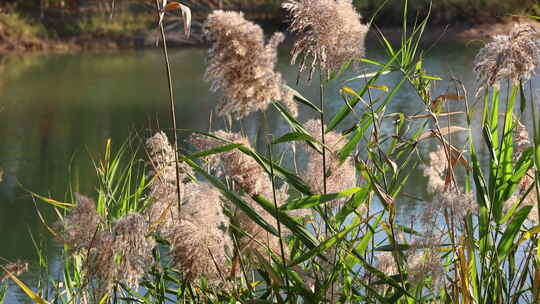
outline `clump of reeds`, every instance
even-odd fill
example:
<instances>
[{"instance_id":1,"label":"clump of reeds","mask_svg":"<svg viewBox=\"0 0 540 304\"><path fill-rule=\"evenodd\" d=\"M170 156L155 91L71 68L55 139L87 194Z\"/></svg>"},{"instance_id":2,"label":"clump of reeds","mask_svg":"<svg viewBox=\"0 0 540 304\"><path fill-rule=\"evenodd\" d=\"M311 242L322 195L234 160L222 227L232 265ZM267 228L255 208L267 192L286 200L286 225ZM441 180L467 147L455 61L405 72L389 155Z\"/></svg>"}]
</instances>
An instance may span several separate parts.
<instances>
[{"instance_id":1,"label":"clump of reeds","mask_svg":"<svg viewBox=\"0 0 540 304\"><path fill-rule=\"evenodd\" d=\"M478 206L471 193L466 193L455 184L452 170L454 165L451 160L450 149L447 145L439 145L437 150L429 153L430 163L424 166L423 175L428 177L427 190L435 195L430 203L425 209L423 213L422 220L423 224L427 227L431 227L435 224L437 217L445 210L450 210L451 214L461 219L470 213L476 213Z\"/></svg>"},{"instance_id":2,"label":"clump of reeds","mask_svg":"<svg viewBox=\"0 0 540 304\"><path fill-rule=\"evenodd\" d=\"M155 246L155 242L151 237L147 237L148 230L148 224L142 215L134 212L126 215L117 220L113 227L111 232L107 231L103 231L97 234L95 241L89 250L88 263L88 269L87 273L98 278L99 288L97 293L99 299L111 293L113 285L117 282L122 281L126 283L130 288L137 290L139 285L139 281L146 271L153 260L151 252Z\"/></svg>"},{"instance_id":3,"label":"clump of reeds","mask_svg":"<svg viewBox=\"0 0 540 304\"><path fill-rule=\"evenodd\" d=\"M492 87L498 87L501 80L508 79L512 84L516 84L523 80L527 80L535 70L538 65L540 52L540 44L536 36L537 31L531 24L516 24L509 35L498 35L493 38L493 41L485 45L478 53L475 59L475 65L474 70L477 75L477 80L479 84L479 91Z\"/></svg>"},{"instance_id":4,"label":"clump of reeds","mask_svg":"<svg viewBox=\"0 0 540 304\"><path fill-rule=\"evenodd\" d=\"M298 57L303 54L300 65L300 72L304 71L305 67L309 64L309 79L311 79L314 70L319 67L324 71L339 71L344 64L354 59L358 59L364 55L364 39L369 27L361 23L361 17L354 7L351 0L289 0L282 5L288 12L291 21L289 30L299 36L291 53L292 57L291 61L294 65Z\"/></svg>"},{"instance_id":5,"label":"clump of reeds","mask_svg":"<svg viewBox=\"0 0 540 304\"><path fill-rule=\"evenodd\" d=\"M296 115L297 110L290 91L286 89L280 73L273 71L277 60L277 46L285 39L281 33L276 33L266 44L262 29L257 25L245 19L242 13L218 10L209 15L204 27L205 32L212 44L208 54L208 64L204 79L212 82L212 91L223 90L223 100L219 106L219 114L239 119L254 112L266 110L270 102L281 101L287 104L292 112Z\"/></svg>"},{"instance_id":6,"label":"clump of reeds","mask_svg":"<svg viewBox=\"0 0 540 304\"><path fill-rule=\"evenodd\" d=\"M177 221L172 229L166 232L164 236L170 243L170 252L174 266L185 274L187 279L192 281L201 275L208 279L210 283L215 284L223 283L228 275L229 261L233 247L228 228L230 226L229 218L224 215L220 192L209 184L202 182L191 185L184 204L186 212L181 216L181 220Z\"/></svg>"},{"instance_id":7,"label":"clump of reeds","mask_svg":"<svg viewBox=\"0 0 540 304\"><path fill-rule=\"evenodd\" d=\"M178 205L175 176L174 152L164 132L159 132L145 142L149 151L150 164L153 168L150 186L150 204L144 212L160 233L162 237L170 243L170 252L174 266L186 274L186 278L192 281L202 275L216 283L224 277L220 275L226 269L228 253L233 246L228 233L229 219L224 216L221 197L219 191L207 183L184 179L180 204L183 210L179 212L174 206ZM182 169L183 173L191 171L190 167Z\"/></svg>"},{"instance_id":8,"label":"clump of reeds","mask_svg":"<svg viewBox=\"0 0 540 304\"><path fill-rule=\"evenodd\" d=\"M71 251L75 252L81 249L87 249L91 247L91 244L95 239L99 227L104 221L98 213L94 202L89 198L80 194L76 194L77 205L72 209L69 215L61 220L63 231L62 237L66 243L70 245Z\"/></svg>"},{"instance_id":9,"label":"clump of reeds","mask_svg":"<svg viewBox=\"0 0 540 304\"><path fill-rule=\"evenodd\" d=\"M134 212L121 217L109 228L107 223L97 213L95 203L90 198L77 194L77 205L68 216L63 218L60 223L63 228L62 239L70 248L71 254L81 254L85 259L85 273L89 282L97 277L97 287L93 294L99 299L108 296L116 282L122 281L132 288L137 289L139 284L139 280L145 272L152 259L151 251L155 246L153 239L146 236L149 230L147 221L139 214Z\"/></svg>"},{"instance_id":10,"label":"clump of reeds","mask_svg":"<svg viewBox=\"0 0 540 304\"><path fill-rule=\"evenodd\" d=\"M211 164L210 168L218 177L229 178L234 181L241 191L245 192L244 199L262 218L272 225L276 225L275 219L265 210L260 205L255 202L251 196L258 194L270 200L273 200L273 186L268 174L258 162L247 154L238 149L234 149L205 158ZM252 250L264 251L268 249L274 252L279 252L279 238L267 231L256 223L242 211L237 210L234 219L242 230L248 234L247 236L240 238L239 243L240 248L248 252ZM194 135L188 139L197 149L202 151L212 149L226 144L225 139L229 143L240 144L249 149L253 150L252 146L247 138L237 133L222 131L216 131L211 134L217 138L199 135ZM288 198L287 185L276 190L276 200L279 205L283 204ZM229 207L236 209L233 205ZM297 215L303 215L298 212Z\"/></svg>"}]
</instances>

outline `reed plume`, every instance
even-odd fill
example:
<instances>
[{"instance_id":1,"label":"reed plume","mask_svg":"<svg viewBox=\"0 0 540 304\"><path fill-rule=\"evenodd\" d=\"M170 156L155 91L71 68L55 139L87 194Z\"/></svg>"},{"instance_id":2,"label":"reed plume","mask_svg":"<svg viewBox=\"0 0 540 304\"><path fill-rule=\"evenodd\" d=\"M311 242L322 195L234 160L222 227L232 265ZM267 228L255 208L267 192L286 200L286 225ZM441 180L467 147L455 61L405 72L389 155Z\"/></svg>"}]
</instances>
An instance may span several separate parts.
<instances>
[{"instance_id":1,"label":"reed plume","mask_svg":"<svg viewBox=\"0 0 540 304\"><path fill-rule=\"evenodd\" d=\"M91 278L97 278L98 288L96 292L99 299L111 293L113 285L117 282L124 282L132 289L137 290L139 285L139 280L144 274L147 268L153 261L151 251L155 247L155 243L151 237L145 237L148 233L148 225L144 217L137 213L132 212L117 220L113 227L112 232L106 231L100 231L96 236L95 241L89 251L87 275Z\"/></svg>"},{"instance_id":2,"label":"reed plume","mask_svg":"<svg viewBox=\"0 0 540 304\"><path fill-rule=\"evenodd\" d=\"M271 201L273 198L273 186L268 174L261 165L250 156L238 149L233 149L206 158L217 176L223 178L229 178L234 181L245 194L242 198L255 212L271 225L276 226L276 219L255 201L252 196L258 194ZM279 255L279 238L268 232L256 223L245 213L228 202L230 208L235 211L234 220L240 229L249 235L238 240L240 248L246 252L255 251L263 252L268 249ZM194 134L188 140L199 150L206 150L215 148L223 145L232 143L241 144L248 149L253 150L252 146L247 138L237 133L222 131L216 131L211 134L230 142L226 142L211 137ZM276 199L278 206L284 204L288 198L288 189L286 185L276 189ZM303 210L290 214L294 216L305 216L307 212Z\"/></svg>"},{"instance_id":3,"label":"reed plume","mask_svg":"<svg viewBox=\"0 0 540 304\"><path fill-rule=\"evenodd\" d=\"M259 26L245 19L242 13L217 10L210 14L204 26L205 33L212 44L208 54L208 65L205 75L205 80L212 82L212 91L223 90L223 99L218 107L218 114L239 119L254 112L266 110L269 104L276 101L283 101L290 109L293 114L297 114L296 105L292 99L292 93L284 87L285 84L280 73L273 71L277 60L277 46L285 39L281 33L275 33L266 45L263 32Z\"/></svg>"},{"instance_id":4,"label":"reed plume","mask_svg":"<svg viewBox=\"0 0 540 304\"><path fill-rule=\"evenodd\" d=\"M63 230L62 237L63 241L70 246L70 252L73 253L78 251L81 249L86 249L91 247L91 244L94 239L102 220L96 209L96 206L93 200L83 195L76 193L75 196L77 204L76 206L72 208L70 214L62 219L59 223Z\"/></svg>"},{"instance_id":5,"label":"reed plume","mask_svg":"<svg viewBox=\"0 0 540 304\"><path fill-rule=\"evenodd\" d=\"M211 167L219 177L228 177L235 181L240 188L250 195L259 194L266 190L272 188L271 182L265 170L259 164L256 160L238 149L234 149L205 158L211 165ZM253 150L248 138L237 133L228 132L219 130L211 134L230 142L196 134L190 137L188 141L194 145L199 150L207 150L231 143L240 144L249 149Z\"/></svg>"},{"instance_id":6,"label":"reed plume","mask_svg":"<svg viewBox=\"0 0 540 304\"><path fill-rule=\"evenodd\" d=\"M340 192L353 187L356 185L356 171L351 159L346 159L342 164L339 158L338 153L346 143L335 131L325 134L325 140L327 149L326 160L326 173L327 177L326 181L327 189L327 193L333 193ZM306 170L306 182L314 192L321 194L324 193L323 184L324 180L323 173L323 163L321 154L311 147L307 147L309 156L308 166ZM319 120L310 120L305 125L306 130L317 140L321 142L321 126Z\"/></svg>"},{"instance_id":7,"label":"reed plume","mask_svg":"<svg viewBox=\"0 0 540 304\"><path fill-rule=\"evenodd\" d=\"M360 22L361 17L355 9L351 0L289 0L282 5L288 12L290 20L289 30L299 36L292 51L291 65L296 63L297 57L303 54L299 69L301 73L309 63L310 66L310 80L314 71L318 66L324 71L339 71L343 64L351 60L358 59L364 55L364 42L368 27Z\"/></svg>"},{"instance_id":8,"label":"reed plume","mask_svg":"<svg viewBox=\"0 0 540 304\"><path fill-rule=\"evenodd\" d=\"M163 133L159 132L147 141L151 166L156 169L152 170L153 177L150 186L150 195L152 203L145 209L145 214L150 221L158 227L158 231L164 239L170 243L170 253L174 267L182 271L186 279L193 281L201 275L209 279L212 284L219 282L219 274L226 270L228 252L233 246L228 232L229 220L224 214L220 192L209 184L202 182L195 182L189 179L183 179L181 200L182 214L178 214L178 209L170 206L175 206L178 199L176 193L174 154L172 147ZM182 168L183 176L192 175L191 168Z\"/></svg>"},{"instance_id":9,"label":"reed plume","mask_svg":"<svg viewBox=\"0 0 540 304\"><path fill-rule=\"evenodd\" d=\"M447 155L443 145L440 145L436 151L429 153L430 164L424 166L423 175L428 177L427 190L435 195L430 203L425 206L421 219L426 228L436 224L436 218L445 209L450 210L451 214L461 219L470 213L476 213L478 207L471 192L466 193L461 191L457 186L453 187L451 184L451 179L448 174L449 167L449 163Z\"/></svg>"},{"instance_id":10,"label":"reed plume","mask_svg":"<svg viewBox=\"0 0 540 304\"><path fill-rule=\"evenodd\" d=\"M229 218L224 215L220 192L210 184L202 182L190 184L189 191L183 204L185 212L181 215L181 220L176 222L172 229L164 233L164 238L170 242L170 253L174 267L182 271L188 280L192 281L201 275L207 278L212 285L222 283L227 272L228 258L233 247L231 239L228 232Z\"/></svg>"},{"instance_id":11,"label":"reed plume","mask_svg":"<svg viewBox=\"0 0 540 304\"><path fill-rule=\"evenodd\" d=\"M501 80L506 79L510 80L512 84L516 84L523 80L527 80L534 72L538 65L540 50L540 45L538 41L535 37L536 33L536 29L532 26L528 24L517 25L516 24L509 35L498 35L494 37L492 42L488 43L480 50L475 59L475 65L474 70L477 75L477 79L479 86L477 93L490 87L498 87Z\"/></svg>"},{"instance_id":12,"label":"reed plume","mask_svg":"<svg viewBox=\"0 0 540 304\"><path fill-rule=\"evenodd\" d=\"M163 132L158 132L146 141L146 150L148 154L149 160L148 164L152 178L149 184L151 203L144 212L147 219L152 225L157 225L159 230L170 230L172 225L179 220L179 211L176 207L178 203L176 176L175 156L174 149ZM181 199L188 190L185 185L191 182L190 177L194 175L192 168L183 162L179 164L181 182L180 189Z\"/></svg>"}]
</instances>

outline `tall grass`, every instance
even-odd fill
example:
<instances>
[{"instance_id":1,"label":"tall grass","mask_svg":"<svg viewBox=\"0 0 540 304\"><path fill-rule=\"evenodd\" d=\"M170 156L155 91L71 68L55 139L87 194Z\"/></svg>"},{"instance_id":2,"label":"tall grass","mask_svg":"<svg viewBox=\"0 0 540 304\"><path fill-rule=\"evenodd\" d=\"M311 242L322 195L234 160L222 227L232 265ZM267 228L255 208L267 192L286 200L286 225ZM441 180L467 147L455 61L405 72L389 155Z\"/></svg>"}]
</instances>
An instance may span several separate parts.
<instances>
[{"instance_id":1,"label":"tall grass","mask_svg":"<svg viewBox=\"0 0 540 304\"><path fill-rule=\"evenodd\" d=\"M137 155L122 148L115 156L108 143L103 161L95 165L100 178L93 204L92 199L73 194L76 206L37 196L59 210L60 224L48 228L64 246L61 276L46 277L34 292L9 272L9 276L38 303L115 303L122 300L151 303L537 303L540 296L540 253L538 243L539 201L540 123L531 83L526 81L538 64L539 48L532 29L518 26L511 35L486 46L475 61L480 87L473 103L459 80L445 80L424 70L425 55L419 44L428 22L427 17L407 29L408 5L403 7L404 32L400 46L394 47L381 34L380 38L388 59L381 61L358 57L363 54L330 48L343 41L332 41L332 34L347 39L347 29L340 22L350 21L351 15L330 1L318 0L322 13L300 6L307 1L289 1L288 9L301 17L334 14L332 20L307 19L298 32L306 36L292 54L304 53L320 76L320 106L287 87L273 68L277 38L265 43L261 30L238 14L217 12L206 28L219 43L212 48L211 75L216 89L222 90L241 113L275 111L290 125L290 132L280 137L271 137L263 151L257 151L246 136L231 131L195 132L188 141L194 149L182 153L160 132L148 140L145 149L146 170L139 166ZM409 180L415 168L421 169L427 178L427 197L414 197L425 205L422 213L410 226L398 222L397 205L411 194ZM334 117L328 117L322 97L327 83L338 81L351 62L362 63L370 73L360 73L337 92L344 104ZM406 85L413 87L422 114L391 113L388 106ZM305 169L286 166L282 155L276 155L279 146L305 150L310 160ZM290 98L320 118L305 123L298 120L290 109ZM400 74L400 82L389 87L381 76L390 73ZM528 111L534 120L530 132L519 122ZM337 32L317 37L318 21ZM433 96L433 87L455 87L443 95ZM488 149L488 165L483 165L477 151ZM251 96L260 97L256 105L237 104ZM283 101L265 99L263 92L268 89ZM462 110L450 113L448 102L458 102ZM465 115L466 125L456 125L454 115ZM226 112L234 129L237 112ZM473 125L474 114L482 116L481 125ZM454 140L457 133L466 134L464 143ZM436 145L438 150L426 153L428 145ZM246 47L263 50L251 55ZM246 73L240 77L233 77L240 70Z\"/></svg>"}]
</instances>

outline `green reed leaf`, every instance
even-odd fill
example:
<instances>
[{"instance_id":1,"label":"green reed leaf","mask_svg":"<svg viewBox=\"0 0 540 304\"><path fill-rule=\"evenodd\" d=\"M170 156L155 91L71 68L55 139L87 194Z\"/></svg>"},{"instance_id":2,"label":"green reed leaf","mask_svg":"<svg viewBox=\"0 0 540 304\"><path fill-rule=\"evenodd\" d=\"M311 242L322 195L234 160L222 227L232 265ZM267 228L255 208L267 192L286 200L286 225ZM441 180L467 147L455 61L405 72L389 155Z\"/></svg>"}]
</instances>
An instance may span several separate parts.
<instances>
[{"instance_id":1,"label":"green reed leaf","mask_svg":"<svg viewBox=\"0 0 540 304\"><path fill-rule=\"evenodd\" d=\"M514 217L507 227L501 239L497 248L497 253L499 261L503 261L509 253L514 244L514 240L519 232L523 223L527 217L533 206L525 206L515 213Z\"/></svg>"},{"instance_id":2,"label":"green reed leaf","mask_svg":"<svg viewBox=\"0 0 540 304\"><path fill-rule=\"evenodd\" d=\"M334 193L322 195L317 195L307 196L302 198L296 199L280 207L280 209L285 210L303 209L310 208L317 206L326 202L330 202L341 198L348 197L356 193L362 189L354 186L353 188L338 193Z\"/></svg>"},{"instance_id":3,"label":"green reed leaf","mask_svg":"<svg viewBox=\"0 0 540 304\"><path fill-rule=\"evenodd\" d=\"M350 103L343 106L341 108L338 112L332 119L327 128L325 132L327 133L335 129L350 113L352 108L354 108L361 100L357 98L353 98ZM366 93L369 88L369 86L375 84L379 77L384 73L389 70L389 68L396 60L401 51L399 51L380 69L377 72L367 83L363 88L358 94L361 97Z\"/></svg>"},{"instance_id":4,"label":"green reed leaf","mask_svg":"<svg viewBox=\"0 0 540 304\"><path fill-rule=\"evenodd\" d=\"M275 209L274 204L270 202L263 197L259 195L255 195L251 197L262 207L275 218L278 218L281 224L285 225L291 232L294 236L302 241L304 245L311 249L315 248L319 245L319 241L307 230L299 223L285 212L279 209Z\"/></svg>"},{"instance_id":5,"label":"green reed leaf","mask_svg":"<svg viewBox=\"0 0 540 304\"><path fill-rule=\"evenodd\" d=\"M315 143L317 143L317 140L313 138L313 137L306 133L298 132L290 132L280 137L272 142L272 144L277 144L294 141L305 141Z\"/></svg>"},{"instance_id":6,"label":"green reed leaf","mask_svg":"<svg viewBox=\"0 0 540 304\"><path fill-rule=\"evenodd\" d=\"M326 240L315 248L307 252L293 260L289 266L294 266L306 261L315 256L322 255L324 251L325 251L335 245L340 240L346 237L349 233L353 229L360 225L363 221L357 220L352 223L339 232L334 234L334 235Z\"/></svg>"},{"instance_id":7,"label":"green reed leaf","mask_svg":"<svg viewBox=\"0 0 540 304\"><path fill-rule=\"evenodd\" d=\"M312 109L318 113L321 113L322 111L316 105L311 102L306 98L302 95L296 90L286 85L285 84L286 89L287 89L293 93L293 98L298 102L307 106Z\"/></svg>"},{"instance_id":8,"label":"green reed leaf","mask_svg":"<svg viewBox=\"0 0 540 304\"><path fill-rule=\"evenodd\" d=\"M225 152L236 149L237 148L243 145L238 143L234 143L236 144L229 144L221 146L211 149L195 153L196 154L191 154L190 157L195 158L200 158L208 156Z\"/></svg>"},{"instance_id":9,"label":"green reed leaf","mask_svg":"<svg viewBox=\"0 0 540 304\"><path fill-rule=\"evenodd\" d=\"M252 208L243 200L236 194L228 189L225 185L216 178L209 174L192 160L186 156L182 155L179 155L181 159L194 169L196 172L200 174L219 190L223 195L226 198L232 203L245 213L249 218L269 232L277 236L279 235L274 226L268 223Z\"/></svg>"}]
</instances>

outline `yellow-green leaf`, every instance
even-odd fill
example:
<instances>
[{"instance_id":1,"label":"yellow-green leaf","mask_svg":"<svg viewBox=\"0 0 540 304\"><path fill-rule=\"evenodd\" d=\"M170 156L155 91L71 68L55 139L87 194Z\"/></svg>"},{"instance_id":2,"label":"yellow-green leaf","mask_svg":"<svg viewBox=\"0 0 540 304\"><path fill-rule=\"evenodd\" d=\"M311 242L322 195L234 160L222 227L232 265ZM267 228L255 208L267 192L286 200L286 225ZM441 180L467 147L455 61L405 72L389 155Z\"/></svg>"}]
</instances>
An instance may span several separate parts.
<instances>
[{"instance_id":1,"label":"yellow-green leaf","mask_svg":"<svg viewBox=\"0 0 540 304\"><path fill-rule=\"evenodd\" d=\"M382 90L383 91L388 92L389 89L388 88L386 85L370 85L367 87L374 89Z\"/></svg>"},{"instance_id":2,"label":"yellow-green leaf","mask_svg":"<svg viewBox=\"0 0 540 304\"><path fill-rule=\"evenodd\" d=\"M41 304L50 304L50 303L39 296L35 293L25 284L21 281L19 279L3 266L0 266L11 280L18 285L25 294L36 303Z\"/></svg>"}]
</instances>

